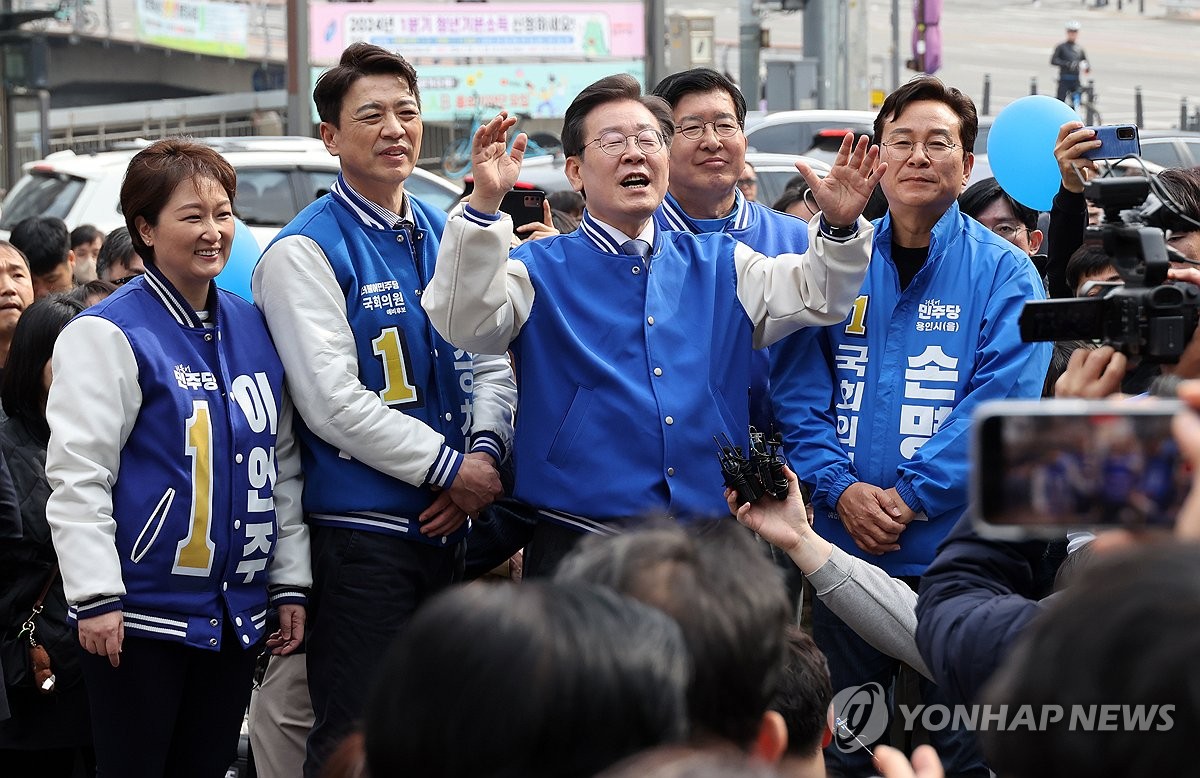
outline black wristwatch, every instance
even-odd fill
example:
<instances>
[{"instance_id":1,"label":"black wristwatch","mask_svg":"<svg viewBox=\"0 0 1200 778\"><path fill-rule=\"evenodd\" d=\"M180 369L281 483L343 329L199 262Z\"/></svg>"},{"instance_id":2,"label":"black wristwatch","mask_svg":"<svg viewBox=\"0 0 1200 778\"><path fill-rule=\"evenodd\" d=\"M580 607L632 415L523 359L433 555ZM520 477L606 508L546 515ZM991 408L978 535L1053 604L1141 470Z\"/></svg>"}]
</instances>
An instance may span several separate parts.
<instances>
[{"instance_id":1,"label":"black wristwatch","mask_svg":"<svg viewBox=\"0 0 1200 778\"><path fill-rule=\"evenodd\" d=\"M820 230L821 234L828 238L838 241L845 241L850 239L857 235L859 230L857 220L848 227L835 227L830 225L822 214L820 221Z\"/></svg>"}]
</instances>

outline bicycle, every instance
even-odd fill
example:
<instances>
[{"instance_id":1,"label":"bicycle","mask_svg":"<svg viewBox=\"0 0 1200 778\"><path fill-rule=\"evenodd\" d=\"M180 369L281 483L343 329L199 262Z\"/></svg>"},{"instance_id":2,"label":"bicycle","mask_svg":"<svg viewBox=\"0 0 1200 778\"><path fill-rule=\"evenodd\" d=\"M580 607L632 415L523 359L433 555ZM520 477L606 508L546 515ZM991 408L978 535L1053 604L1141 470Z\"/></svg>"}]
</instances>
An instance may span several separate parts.
<instances>
[{"instance_id":1,"label":"bicycle","mask_svg":"<svg viewBox=\"0 0 1200 778\"><path fill-rule=\"evenodd\" d=\"M469 116L469 124L465 120L456 120L456 138L447 146L442 155L440 164L442 172L451 179L463 178L471 169L471 149L473 136L478 129L495 115L493 111L501 110L502 106L480 104L476 96L476 111ZM527 138L525 157L549 156L555 153L555 147L537 142L531 136ZM509 132L508 146L510 150L518 132L519 121ZM530 118L525 114L515 114L520 119ZM470 127L465 133L459 134L457 130ZM561 151L561 143L556 147Z\"/></svg>"},{"instance_id":2,"label":"bicycle","mask_svg":"<svg viewBox=\"0 0 1200 778\"><path fill-rule=\"evenodd\" d=\"M1086 125L1095 126L1102 123L1101 116L1095 105L1097 98L1094 85L1094 81L1090 81L1086 87L1080 82L1067 95L1068 103L1083 120ZM1087 100L1083 100L1086 94Z\"/></svg>"}]
</instances>

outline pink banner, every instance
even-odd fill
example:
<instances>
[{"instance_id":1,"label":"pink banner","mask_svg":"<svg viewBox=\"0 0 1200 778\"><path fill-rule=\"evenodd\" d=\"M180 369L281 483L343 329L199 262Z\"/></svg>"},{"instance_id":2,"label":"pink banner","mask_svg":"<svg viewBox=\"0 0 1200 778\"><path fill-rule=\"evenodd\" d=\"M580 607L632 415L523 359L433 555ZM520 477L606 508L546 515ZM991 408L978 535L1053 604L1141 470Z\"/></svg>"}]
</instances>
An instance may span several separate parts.
<instances>
[{"instance_id":1,"label":"pink banner","mask_svg":"<svg viewBox=\"0 0 1200 778\"><path fill-rule=\"evenodd\" d=\"M641 2L602 4L511 4L493 3L427 4L351 3L310 5L310 59L313 65L334 65L345 47L360 40L374 43L411 59L432 58L446 60L474 57L529 59L530 55L553 58L597 60L642 58L645 54L644 7Z\"/></svg>"}]
</instances>

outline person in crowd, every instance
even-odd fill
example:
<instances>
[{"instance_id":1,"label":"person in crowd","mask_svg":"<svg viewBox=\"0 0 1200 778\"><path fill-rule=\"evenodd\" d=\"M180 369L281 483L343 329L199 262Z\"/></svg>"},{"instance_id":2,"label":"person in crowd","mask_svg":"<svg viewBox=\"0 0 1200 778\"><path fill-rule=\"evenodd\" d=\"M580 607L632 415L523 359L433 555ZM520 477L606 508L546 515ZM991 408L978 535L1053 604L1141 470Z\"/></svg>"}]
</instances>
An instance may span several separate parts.
<instances>
[{"instance_id":1,"label":"person in crowd","mask_svg":"<svg viewBox=\"0 0 1200 778\"><path fill-rule=\"evenodd\" d=\"M51 295L30 305L18 323L13 338L13 350L0 385L0 395L7 417L0 425L0 451L12 480L5 481L8 492L19 502L21 537L0 540L0 622L7 692L13 717L0 723L0 762L6 775L72 778L78 760L91 776L95 768L86 691L79 666L78 645L67 621L67 605L46 515L46 502L51 492L44 473L49 432L45 416L53 347L62 329L84 307L62 295ZM51 694L40 692L29 658L29 636L22 632L27 621L34 623L34 639L47 650L55 680ZM32 614L40 598L41 613Z\"/></svg>"},{"instance_id":2,"label":"person in crowd","mask_svg":"<svg viewBox=\"0 0 1200 778\"><path fill-rule=\"evenodd\" d=\"M76 284L81 285L97 279L96 261L104 240L104 234L92 224L85 224L77 227L70 232L70 247L75 259L74 278Z\"/></svg>"},{"instance_id":3,"label":"person in crowd","mask_svg":"<svg viewBox=\"0 0 1200 778\"><path fill-rule=\"evenodd\" d=\"M716 521L685 528L675 524L651 525L610 537L589 537L564 559L554 580L604 585L662 610L679 624L695 665L687 697L692 745L717 748L733 747L773 764L780 758L787 738L782 716L769 709L784 669L785 631L791 619L791 610L781 575L752 535L732 521Z\"/></svg>"},{"instance_id":4,"label":"person in crowd","mask_svg":"<svg viewBox=\"0 0 1200 778\"><path fill-rule=\"evenodd\" d=\"M1079 22L1073 20L1065 23L1066 40L1056 46L1050 59L1050 64L1058 68L1059 72L1056 99L1072 104L1071 95L1079 90L1081 77L1089 73L1089 65L1085 51L1077 42L1080 26Z\"/></svg>"},{"instance_id":5,"label":"person in crowd","mask_svg":"<svg viewBox=\"0 0 1200 778\"><path fill-rule=\"evenodd\" d=\"M744 440L748 426L751 351L806 325L839 320L860 282L869 226L857 218L884 166L877 164L877 150L847 138L831 174L821 181L806 168L824 212L810 227L810 252L769 258L723 234L700 236L660 229L652 219L668 188L668 155L674 127L669 106L658 97L643 96L634 78L617 74L590 85L568 106L563 132L567 176L577 190L586 191L587 205L580 231L520 245L509 258L512 221L496 213L503 195L518 177L526 140L519 134L509 153L505 141L514 121L503 113L479 129L472 142L475 186L469 202L452 212L437 267L421 301L435 327L451 342L468 351L499 354L512 349L522 391L536 413L518 415L514 446L515 498L537 511L538 521L524 559L526 575L547 574L584 532L611 532L620 522L662 510L684 519L721 513L719 465L711 447L713 433Z\"/></svg>"},{"instance_id":6,"label":"person in crowd","mask_svg":"<svg viewBox=\"0 0 1200 778\"><path fill-rule=\"evenodd\" d=\"M987 728L979 734L990 765L1001 775L1025 778L1079 778L1102 775L1142 778L1190 774L1194 769L1194 736L1200 728L1200 691L1190 679L1195 678L1195 652L1200 646L1200 548L1192 542L1127 549L1093 561L1068 588L1027 625L981 694L981 703L1014 711L1029 705L1045 726ZM1087 727L1078 717L1098 718L1100 706L1115 708L1117 715ZM1057 706L1063 713L1061 721L1049 721L1046 713Z\"/></svg>"},{"instance_id":7,"label":"person in crowd","mask_svg":"<svg viewBox=\"0 0 1200 778\"><path fill-rule=\"evenodd\" d=\"M280 361L259 312L234 295L218 290L213 281L228 260L234 233L235 171L215 150L186 140L167 138L133 156L121 187L121 212L147 272L70 322L55 345L46 420L51 431L45 472L52 491L46 507L72 622L77 628L100 774L127 776L222 776L234 759L258 651L291 653L302 641L310 573L308 533L300 511L300 463ZM269 637L263 634L268 600L280 610L281 628ZM108 391L97 392L96 376L107 376Z\"/></svg>"},{"instance_id":8,"label":"person in crowd","mask_svg":"<svg viewBox=\"0 0 1200 778\"><path fill-rule=\"evenodd\" d=\"M35 216L23 220L14 226L10 238L12 244L24 253L31 271L35 300L52 293L70 291L75 285L74 275L75 261L65 223L57 217Z\"/></svg>"},{"instance_id":9,"label":"person in crowd","mask_svg":"<svg viewBox=\"0 0 1200 778\"><path fill-rule=\"evenodd\" d=\"M737 187L744 197L749 202L756 202L758 191L758 180L756 171L753 165L749 162L745 162L737 181Z\"/></svg>"},{"instance_id":10,"label":"person in crowd","mask_svg":"<svg viewBox=\"0 0 1200 778\"><path fill-rule=\"evenodd\" d=\"M342 168L330 191L297 215L266 250L252 277L252 291L278 347L301 423L297 428L305 464L304 511L313 530L313 589L305 671L316 719L306 747L305 776L316 778L326 755L359 717L376 668L387 646L401 633L419 604L461 577L468 521L502 492L497 468L509 449L517 392L506 357L474 357L439 338L420 306L441 242L446 214L405 192L405 183L420 154L423 129L416 72L404 58L368 43L348 46L337 65L323 74L313 90L323 142ZM294 678L277 689L304 682L296 661L268 665L267 673L288 672ZM276 716L257 720L269 726Z\"/></svg>"},{"instance_id":11,"label":"person in crowd","mask_svg":"<svg viewBox=\"0 0 1200 778\"><path fill-rule=\"evenodd\" d=\"M552 210L552 224L559 232L564 234L574 231L579 225L584 209L584 199L578 192L570 190L562 190L549 193L547 199Z\"/></svg>"},{"instance_id":12,"label":"person in crowd","mask_svg":"<svg viewBox=\"0 0 1200 778\"><path fill-rule=\"evenodd\" d=\"M1011 243L1027 255L1032 257L1040 252L1044 235L1038 228L1038 212L1018 202L1004 191L993 176L979 181L966 188L958 198L958 203L962 213L974 219L990 230Z\"/></svg>"},{"instance_id":13,"label":"person in crowd","mask_svg":"<svg viewBox=\"0 0 1200 778\"><path fill-rule=\"evenodd\" d=\"M914 588L938 545L967 506L967 451L971 413L985 399L1039 396L1050 357L1050 344L1022 342L1015 324L1025 303L1046 296L1033 264L1015 246L961 213L956 201L971 173L978 116L969 97L931 76L918 76L892 93L880 109L874 128L889 165L881 183L890 208L877 226L869 272L849 316L839 324L799 333L771 350L774 412L783 430L787 456L795 472L811 486L816 532L849 553L872 561L890 576L904 578ZM828 658L835 690L874 681L890 689L900 664L872 647L820 600L814 602L814 637ZM949 728L933 735L951 773L986 774L968 735ZM869 769L865 750L853 753L829 752L830 772L857 774ZM937 690L923 682L923 701L937 702Z\"/></svg>"},{"instance_id":14,"label":"person in crowd","mask_svg":"<svg viewBox=\"0 0 1200 778\"><path fill-rule=\"evenodd\" d=\"M32 277L27 259L21 251L9 242L0 240L0 373L7 361L15 328L22 314L34 301Z\"/></svg>"},{"instance_id":15,"label":"person in crowd","mask_svg":"<svg viewBox=\"0 0 1200 778\"><path fill-rule=\"evenodd\" d=\"M1167 231L1166 240L1168 247L1184 257L1195 262L1200 262L1200 167L1190 168L1170 168L1157 174L1157 180L1176 207L1180 209L1182 217L1172 215L1170 218L1171 226ZM1174 267L1186 267L1186 264L1176 262Z\"/></svg>"},{"instance_id":16,"label":"person in crowd","mask_svg":"<svg viewBox=\"0 0 1200 778\"><path fill-rule=\"evenodd\" d=\"M827 660L807 633L798 626L792 625L787 630L787 660L770 709L782 715L787 731L787 746L779 766L780 772L789 778L825 778L823 749L831 743L833 734L832 689L830 683Z\"/></svg>"},{"instance_id":17,"label":"person in crowd","mask_svg":"<svg viewBox=\"0 0 1200 778\"><path fill-rule=\"evenodd\" d=\"M773 210L794 216L808 222L818 211L812 198L811 191L806 182L801 185L788 186L772 206Z\"/></svg>"},{"instance_id":18,"label":"person in crowd","mask_svg":"<svg viewBox=\"0 0 1200 778\"><path fill-rule=\"evenodd\" d=\"M119 227L110 232L106 237L97 257L97 274L99 279L120 286L132 280L146 271L141 258L135 250L127 227Z\"/></svg>"},{"instance_id":19,"label":"person in crowd","mask_svg":"<svg viewBox=\"0 0 1200 778\"><path fill-rule=\"evenodd\" d=\"M679 742L686 735L687 719L685 695L691 666L681 628L663 613L602 586L544 581L530 583L461 586L436 596L421 608L382 660L365 713L364 730L369 774L382 777L416 772L428 778L482 778L505 775L529 778L586 778L635 753L665 743Z\"/></svg>"},{"instance_id":20,"label":"person in crowd","mask_svg":"<svg viewBox=\"0 0 1200 778\"><path fill-rule=\"evenodd\" d=\"M85 307L89 307L105 299L116 291L118 287L110 282L101 280L97 278L77 286L67 296Z\"/></svg>"},{"instance_id":21,"label":"person in crowd","mask_svg":"<svg viewBox=\"0 0 1200 778\"><path fill-rule=\"evenodd\" d=\"M1102 296L1109 288L1102 285L1087 286L1095 282L1102 284L1123 284L1123 280L1113 263L1113 259L1100 246L1082 245L1073 253L1066 266L1065 280L1068 286L1073 289L1075 297L1093 297Z\"/></svg>"}]
</instances>

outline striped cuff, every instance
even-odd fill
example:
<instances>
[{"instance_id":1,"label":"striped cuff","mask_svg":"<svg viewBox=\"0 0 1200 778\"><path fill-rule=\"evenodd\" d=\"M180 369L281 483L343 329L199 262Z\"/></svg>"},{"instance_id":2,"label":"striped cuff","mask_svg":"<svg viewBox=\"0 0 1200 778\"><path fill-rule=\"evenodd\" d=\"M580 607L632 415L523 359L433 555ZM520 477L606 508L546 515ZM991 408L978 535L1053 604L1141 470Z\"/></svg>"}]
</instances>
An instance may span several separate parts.
<instances>
[{"instance_id":1,"label":"striped cuff","mask_svg":"<svg viewBox=\"0 0 1200 778\"><path fill-rule=\"evenodd\" d=\"M296 587L285 585L275 585L269 587L269 602L272 607L278 607L285 604L295 604L305 606L307 603L307 589L300 587Z\"/></svg>"},{"instance_id":2,"label":"striped cuff","mask_svg":"<svg viewBox=\"0 0 1200 778\"><path fill-rule=\"evenodd\" d=\"M493 214L487 214L473 208L469 205L464 205L463 214L465 219L481 226L486 227L500 220L501 214L497 213Z\"/></svg>"},{"instance_id":3,"label":"striped cuff","mask_svg":"<svg viewBox=\"0 0 1200 778\"><path fill-rule=\"evenodd\" d=\"M498 464L503 461L506 453L504 443L500 436L493 432L485 431L476 433L470 447L470 452L481 452L491 455Z\"/></svg>"},{"instance_id":4,"label":"striped cuff","mask_svg":"<svg viewBox=\"0 0 1200 778\"><path fill-rule=\"evenodd\" d=\"M123 606L120 596L101 596L76 605L75 610L77 619L85 619L115 611L122 610Z\"/></svg>"},{"instance_id":5,"label":"striped cuff","mask_svg":"<svg viewBox=\"0 0 1200 778\"><path fill-rule=\"evenodd\" d=\"M434 485L444 489L448 487L454 480L461 465L463 455L450 447L444 445L427 474L425 481L427 485Z\"/></svg>"}]
</instances>

